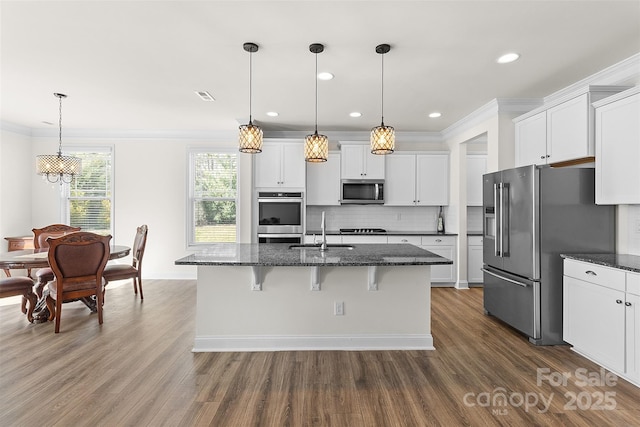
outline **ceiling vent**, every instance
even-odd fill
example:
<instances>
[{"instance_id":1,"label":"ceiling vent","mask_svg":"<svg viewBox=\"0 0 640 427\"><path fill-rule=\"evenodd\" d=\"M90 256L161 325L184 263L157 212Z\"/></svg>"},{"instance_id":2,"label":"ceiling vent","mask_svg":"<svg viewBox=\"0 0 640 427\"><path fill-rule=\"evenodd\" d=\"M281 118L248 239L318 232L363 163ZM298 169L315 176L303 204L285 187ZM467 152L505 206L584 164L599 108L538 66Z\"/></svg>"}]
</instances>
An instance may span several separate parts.
<instances>
[{"instance_id":1,"label":"ceiling vent","mask_svg":"<svg viewBox=\"0 0 640 427\"><path fill-rule=\"evenodd\" d=\"M215 101L214 97L209 93L206 91L195 91L196 94L204 101Z\"/></svg>"}]
</instances>

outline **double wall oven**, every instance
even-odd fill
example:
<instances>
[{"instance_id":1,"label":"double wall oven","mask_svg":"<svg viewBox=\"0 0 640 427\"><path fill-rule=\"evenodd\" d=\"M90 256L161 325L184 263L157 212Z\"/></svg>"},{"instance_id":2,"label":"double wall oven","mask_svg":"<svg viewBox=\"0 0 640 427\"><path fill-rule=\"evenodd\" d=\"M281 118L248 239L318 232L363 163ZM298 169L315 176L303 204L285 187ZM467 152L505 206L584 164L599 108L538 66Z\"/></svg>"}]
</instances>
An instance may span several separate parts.
<instances>
[{"instance_id":1,"label":"double wall oven","mask_svg":"<svg viewBox=\"0 0 640 427\"><path fill-rule=\"evenodd\" d=\"M304 194L301 192L258 192L257 215L257 231L258 243L301 243L303 238L304 228Z\"/></svg>"}]
</instances>

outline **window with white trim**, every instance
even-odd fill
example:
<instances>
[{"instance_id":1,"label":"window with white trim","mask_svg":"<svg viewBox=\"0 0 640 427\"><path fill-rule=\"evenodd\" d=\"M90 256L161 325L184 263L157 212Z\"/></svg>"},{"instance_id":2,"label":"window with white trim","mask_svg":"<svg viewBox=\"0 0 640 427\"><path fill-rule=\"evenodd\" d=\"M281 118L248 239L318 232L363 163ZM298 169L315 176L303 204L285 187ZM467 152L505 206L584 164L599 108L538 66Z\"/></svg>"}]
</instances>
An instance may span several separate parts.
<instances>
[{"instance_id":1,"label":"window with white trim","mask_svg":"<svg viewBox=\"0 0 640 427\"><path fill-rule=\"evenodd\" d=\"M188 216L187 220L188 228L188 246L212 243L237 242L239 233L238 196L237 186L238 178L238 159L237 152L229 150L193 149L189 151L189 185Z\"/></svg>"},{"instance_id":2,"label":"window with white trim","mask_svg":"<svg viewBox=\"0 0 640 427\"><path fill-rule=\"evenodd\" d=\"M63 201L62 205L64 222L72 226L81 227L83 231L88 231L104 235L109 234L114 235L113 218L113 147L93 147L89 148L73 147L65 154L82 158L82 173L69 184L64 186L63 193Z\"/></svg>"}]
</instances>

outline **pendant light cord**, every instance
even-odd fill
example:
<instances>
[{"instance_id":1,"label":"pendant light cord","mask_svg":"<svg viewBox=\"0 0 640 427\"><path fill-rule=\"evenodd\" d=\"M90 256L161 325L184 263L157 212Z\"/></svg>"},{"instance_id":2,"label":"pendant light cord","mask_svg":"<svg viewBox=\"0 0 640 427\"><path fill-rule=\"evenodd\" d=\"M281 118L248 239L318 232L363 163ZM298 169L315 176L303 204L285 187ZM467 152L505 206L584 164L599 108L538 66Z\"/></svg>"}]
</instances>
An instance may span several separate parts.
<instances>
[{"instance_id":1,"label":"pendant light cord","mask_svg":"<svg viewBox=\"0 0 640 427\"><path fill-rule=\"evenodd\" d=\"M253 124L252 123L252 60L253 52L250 52L250 81L249 88L250 86L249 95L249 100L250 112L249 125Z\"/></svg>"},{"instance_id":2,"label":"pendant light cord","mask_svg":"<svg viewBox=\"0 0 640 427\"><path fill-rule=\"evenodd\" d=\"M317 126L318 106L318 57L318 53L315 53L315 134L317 134Z\"/></svg>"},{"instance_id":3,"label":"pendant light cord","mask_svg":"<svg viewBox=\"0 0 640 427\"><path fill-rule=\"evenodd\" d=\"M59 97L59 144L58 157L62 156L62 148L61 150L62 144L62 97Z\"/></svg>"},{"instance_id":4,"label":"pendant light cord","mask_svg":"<svg viewBox=\"0 0 640 427\"><path fill-rule=\"evenodd\" d=\"M381 125L384 126L384 54L382 54L381 57Z\"/></svg>"}]
</instances>

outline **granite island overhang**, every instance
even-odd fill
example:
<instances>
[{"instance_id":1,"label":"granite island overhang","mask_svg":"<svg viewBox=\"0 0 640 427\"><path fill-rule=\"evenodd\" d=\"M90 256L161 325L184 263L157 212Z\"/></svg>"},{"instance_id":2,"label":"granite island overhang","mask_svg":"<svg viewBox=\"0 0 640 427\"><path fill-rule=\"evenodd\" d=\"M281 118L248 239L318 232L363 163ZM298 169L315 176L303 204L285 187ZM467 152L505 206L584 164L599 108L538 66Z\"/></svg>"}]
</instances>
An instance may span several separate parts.
<instances>
[{"instance_id":1,"label":"granite island overhang","mask_svg":"<svg viewBox=\"0 0 640 427\"><path fill-rule=\"evenodd\" d=\"M333 350L434 349L430 323L430 265L451 264L452 261L410 244L360 244L332 247L323 252L319 248L282 244L213 244L198 252L175 261L176 265L197 265L197 286L195 352L216 351Z\"/></svg>"}]
</instances>

